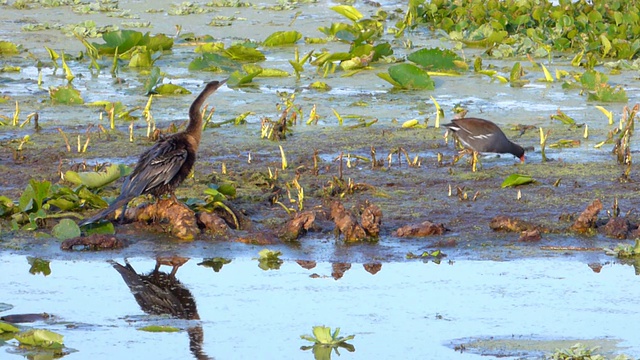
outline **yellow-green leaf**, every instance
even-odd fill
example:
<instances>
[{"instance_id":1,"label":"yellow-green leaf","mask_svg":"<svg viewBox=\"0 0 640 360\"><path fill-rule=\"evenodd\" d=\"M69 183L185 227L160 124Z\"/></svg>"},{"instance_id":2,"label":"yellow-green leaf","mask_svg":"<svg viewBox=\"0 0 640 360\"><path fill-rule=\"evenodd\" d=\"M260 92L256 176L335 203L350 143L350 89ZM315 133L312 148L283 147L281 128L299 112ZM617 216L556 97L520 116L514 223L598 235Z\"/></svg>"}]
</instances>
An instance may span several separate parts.
<instances>
[{"instance_id":1,"label":"yellow-green leaf","mask_svg":"<svg viewBox=\"0 0 640 360\"><path fill-rule=\"evenodd\" d=\"M511 174L505 179L501 185L502 188L521 185L532 183L534 180L531 176L518 174Z\"/></svg>"}]
</instances>

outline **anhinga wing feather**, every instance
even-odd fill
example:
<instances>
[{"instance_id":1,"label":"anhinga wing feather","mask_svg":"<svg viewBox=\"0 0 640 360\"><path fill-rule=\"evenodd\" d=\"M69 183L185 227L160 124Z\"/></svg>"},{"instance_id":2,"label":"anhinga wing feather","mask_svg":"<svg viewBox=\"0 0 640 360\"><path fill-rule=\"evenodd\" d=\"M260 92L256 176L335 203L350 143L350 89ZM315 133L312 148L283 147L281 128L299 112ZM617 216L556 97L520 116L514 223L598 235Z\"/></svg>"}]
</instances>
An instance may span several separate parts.
<instances>
[{"instance_id":1,"label":"anhinga wing feather","mask_svg":"<svg viewBox=\"0 0 640 360\"><path fill-rule=\"evenodd\" d=\"M187 159L187 149L175 146L175 141L167 140L155 146L142 156L138 164L132 173L123 185L122 192L131 195L138 196L151 191L158 186L165 185L172 181Z\"/></svg>"}]
</instances>

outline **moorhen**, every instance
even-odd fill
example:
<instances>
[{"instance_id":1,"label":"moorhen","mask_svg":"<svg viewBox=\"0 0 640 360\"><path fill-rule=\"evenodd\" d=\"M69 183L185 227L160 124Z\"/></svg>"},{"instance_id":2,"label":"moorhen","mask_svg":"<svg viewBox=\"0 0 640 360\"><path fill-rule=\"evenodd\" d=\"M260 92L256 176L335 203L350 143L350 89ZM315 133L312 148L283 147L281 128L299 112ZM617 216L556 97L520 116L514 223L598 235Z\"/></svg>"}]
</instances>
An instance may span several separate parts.
<instances>
[{"instance_id":1,"label":"moorhen","mask_svg":"<svg viewBox=\"0 0 640 360\"><path fill-rule=\"evenodd\" d=\"M189 123L184 131L162 138L154 145L141 155L133 171L123 183L120 194L109 207L90 218L82 221L80 226L92 223L106 216L121 207L125 207L133 198L145 194L151 194L157 197L169 193L175 201L174 191L190 173L194 165L202 133L202 117L201 108L206 98L227 81L210 81L191 105L189 111ZM124 218L124 210L121 217Z\"/></svg>"},{"instance_id":2,"label":"moorhen","mask_svg":"<svg viewBox=\"0 0 640 360\"><path fill-rule=\"evenodd\" d=\"M487 120L476 118L463 118L459 119L454 119L448 124L443 125L453 132L456 137L466 148L471 149L474 153L474 160L473 169L475 172L475 164L477 157L477 153L509 153L519 158L523 163L525 158L525 150L520 146L510 141L498 126L492 122Z\"/></svg>"}]
</instances>

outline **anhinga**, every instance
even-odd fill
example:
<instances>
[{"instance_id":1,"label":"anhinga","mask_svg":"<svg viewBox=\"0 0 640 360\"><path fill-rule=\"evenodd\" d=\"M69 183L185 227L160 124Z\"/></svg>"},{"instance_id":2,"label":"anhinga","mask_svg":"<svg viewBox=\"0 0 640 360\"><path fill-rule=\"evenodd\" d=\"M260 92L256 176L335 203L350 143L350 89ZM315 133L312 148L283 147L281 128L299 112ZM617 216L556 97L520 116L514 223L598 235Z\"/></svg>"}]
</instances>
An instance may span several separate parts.
<instances>
[{"instance_id":1,"label":"anhinga","mask_svg":"<svg viewBox=\"0 0 640 360\"><path fill-rule=\"evenodd\" d=\"M209 82L191 105L189 111L189 122L187 127L184 131L162 138L154 145L141 155L133 171L123 183L120 194L110 206L92 217L81 222L80 226L94 222L106 216L119 208L124 206L135 197L145 194L151 194L157 197L169 193L175 199L174 191L190 173L194 165L202 133L202 117L201 108L206 98L226 82L226 80Z\"/></svg>"}]
</instances>

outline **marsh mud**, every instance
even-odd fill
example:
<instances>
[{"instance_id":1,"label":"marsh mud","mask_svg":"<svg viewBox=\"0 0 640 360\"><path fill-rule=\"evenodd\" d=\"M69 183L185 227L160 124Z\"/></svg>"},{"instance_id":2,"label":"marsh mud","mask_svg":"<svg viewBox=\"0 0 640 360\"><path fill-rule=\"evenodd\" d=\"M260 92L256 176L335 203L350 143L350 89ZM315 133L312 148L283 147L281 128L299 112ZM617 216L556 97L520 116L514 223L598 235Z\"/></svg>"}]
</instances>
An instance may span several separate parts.
<instances>
[{"instance_id":1,"label":"marsh mud","mask_svg":"<svg viewBox=\"0 0 640 360\"><path fill-rule=\"evenodd\" d=\"M595 105L603 105L619 117L625 104L594 104L576 90L564 90L560 83L538 83L539 69L525 67L532 82L518 89L477 74L436 78L435 91L395 91L375 74L385 66L346 77L342 71L323 77L322 71L307 63L301 78L255 78L252 86L220 89L207 103L216 109L212 123L223 123L249 111L244 124L205 128L194 174L176 191L179 200L202 199L209 184L232 184L238 194L225 202L242 220L242 228L200 232L192 242L177 241L164 224L116 223L116 237L128 246L104 251L61 251L60 242L48 234L57 220L48 220L38 232L11 231L9 222L2 223L0 247L2 301L14 307L0 315L47 312L57 317L35 324L64 334L70 358L109 358L137 353L156 358L215 357L312 358L298 348L306 343L299 338L317 324L341 328L341 335L355 334L355 353L342 352L344 358L472 358L487 357L538 358L575 342L603 346L603 352L640 356L638 333L626 325L638 310L638 262L623 263L601 250L633 241L638 222L639 174L635 163L626 177L627 166L617 164L610 144L595 148L612 129ZM0 39L19 43L27 52L1 59L4 64L21 67L21 71L0 73L0 114L10 119L19 101L21 116L37 111L41 128L0 126L0 194L17 200L31 178L65 184L59 175L70 169L90 169L102 163L132 164L150 144L144 119L116 120L116 130L100 131L110 125L95 107L51 105L47 88L67 84L62 69L53 70L44 46L73 55L84 49L81 42L56 30L22 32L22 25L42 22L70 24L92 19L100 26L120 24L123 20L100 13L77 15L67 7L18 9L2 4ZM184 32L212 36L228 45L246 39L260 41L276 30L298 30L306 36L323 36L316 28L344 20L324 3L299 4L279 12L259 6L245 8L221 7L210 13L179 16L146 12L145 2L120 1L118 5L154 25L147 31L172 35L179 24ZM176 277L198 303L199 320L149 314L127 289L128 282L106 260L129 258L135 270L146 276L152 272L157 255L177 255L192 259L178 270ZM509 156L483 156L479 172L472 172L466 158L454 164L455 149L452 140L445 141L443 128L434 128L436 110L428 96L436 98L450 119L455 106L499 124L510 138L528 149L524 165ZM149 98L140 90L149 73L121 66L117 82L108 71L110 59L103 59L103 71L89 71L87 61L68 61L84 101L121 101L127 108L144 107ZM156 60L168 81L198 93L203 83L229 74L187 70L196 46L182 42ZM332 203L337 201L361 223L363 208L372 203L381 213L369 213L378 240L346 242L331 217ZM183 127L192 95L154 97L152 111L159 130ZM283 111L275 107L293 94L301 116L283 141L274 142L260 137L262 119L278 120ZM269 48L262 66L291 71L292 47ZM280 270L262 271L253 259L264 246L281 252L285 261ZM589 231L583 234L570 230L580 215L596 199L603 205ZM414 48L454 46L434 34L419 31L405 34ZM550 131L549 144L563 139L580 140L574 148L546 148L547 162L540 153L538 126ZM284 225L304 211L314 213L313 227L300 219L296 242L282 235ZM623 86L632 102L639 97L634 73L609 74L612 82ZM51 260L51 276L30 275L26 255ZM502 180L514 173L530 175L536 182L515 188L501 188ZM584 139L584 128L565 125L549 117L561 110L589 128L589 137ZM176 334L142 332L135 329L151 324L170 324L182 330ZM530 226L507 232L492 230L492 221L498 218ZM600 231L617 210L624 223L608 236ZM550 67L569 70L572 53L553 56ZM196 264L213 259L232 260L219 272ZM507 76L513 60L483 59ZM429 224L436 228L430 236L397 236ZM207 26L213 16L237 17L229 26ZM397 58L412 51L390 36ZM324 81L332 88L324 93L309 88L313 81ZM369 3L356 6L367 17L379 8ZM426 128L402 128L403 122L417 118ZM116 195L119 181L102 190L101 197ZM83 142L90 137L87 153L76 152L76 139ZM464 56L469 62L483 50L464 48ZM305 125L314 104L319 118L316 124ZM337 41L321 45L335 51L349 47ZM379 3L387 12L403 8L404 4ZM42 85L38 85L38 65L28 53L41 60ZM301 55L319 46L299 43ZM302 209L295 182L305 191ZM13 343L1 343L4 351L15 352ZM172 3L160 0L155 7L169 9ZM289 166L282 170L281 145ZM66 134L72 146L69 152L60 131ZM339 126L332 108L345 119ZM447 256L438 258L428 255L439 250ZM174 288L179 283L163 277Z\"/></svg>"}]
</instances>

